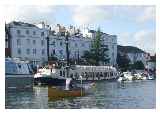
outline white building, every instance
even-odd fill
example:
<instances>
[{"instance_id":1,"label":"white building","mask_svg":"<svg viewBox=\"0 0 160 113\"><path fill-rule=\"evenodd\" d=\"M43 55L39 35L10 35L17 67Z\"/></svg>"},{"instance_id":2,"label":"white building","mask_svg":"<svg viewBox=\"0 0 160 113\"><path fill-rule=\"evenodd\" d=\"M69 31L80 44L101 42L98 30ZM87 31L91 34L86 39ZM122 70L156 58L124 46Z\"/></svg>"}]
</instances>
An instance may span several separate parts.
<instances>
[{"instance_id":1,"label":"white building","mask_svg":"<svg viewBox=\"0 0 160 113\"><path fill-rule=\"evenodd\" d=\"M128 57L130 60L131 64L135 63L137 61L142 61L145 66L146 64L149 59L149 57L147 53L143 52L138 52L140 53L127 53Z\"/></svg>"},{"instance_id":2,"label":"white building","mask_svg":"<svg viewBox=\"0 0 160 113\"><path fill-rule=\"evenodd\" d=\"M79 59L77 58L83 56L84 52L84 51L88 50L89 52L90 48L91 40L88 38L84 38L80 33L79 36L75 35L73 35L70 37L69 38L69 46L70 58L75 59ZM49 44L50 48L49 46L50 50L50 56L51 54L56 56L58 58L62 60L62 59L66 59L66 45L65 38L64 36L50 35L50 46Z\"/></svg>"},{"instance_id":3,"label":"white building","mask_svg":"<svg viewBox=\"0 0 160 113\"><path fill-rule=\"evenodd\" d=\"M78 59L79 56L79 58L84 55L84 51L89 51L91 48L91 44L96 34L97 33L93 30L85 30L85 32L80 33L80 30L75 28L76 27L71 26L68 28L66 28L58 23L56 27L55 25L54 31L50 31L49 26L46 26L43 22L40 24L36 25L20 22L12 22L8 24L7 25L7 26L10 31L10 39L9 37L10 43L11 57L17 57L22 59L23 60L29 60L33 62L33 64L40 64L43 62L48 60L47 51L47 42L46 37L49 36L49 56L54 55L59 59L64 60L62 59L66 59L66 50L65 39L64 35L66 30L69 31L70 35L69 40L69 46L70 58L74 59ZM107 54L110 59L110 65L114 65L116 64L117 54L117 36L115 35L111 35L104 33L102 33L103 45L108 47L108 50L106 54ZM6 47L8 46L6 41Z\"/></svg>"},{"instance_id":4,"label":"white building","mask_svg":"<svg viewBox=\"0 0 160 113\"><path fill-rule=\"evenodd\" d=\"M107 45L108 47L108 53L106 53L110 59L110 65L116 65L117 63L116 64L117 56L117 36L115 35L110 35L105 33L104 32L102 36L104 39L104 45Z\"/></svg>"},{"instance_id":5,"label":"white building","mask_svg":"<svg viewBox=\"0 0 160 113\"><path fill-rule=\"evenodd\" d=\"M156 55L154 56L150 56L150 60L147 61L146 69L147 68L149 70L155 71L156 69Z\"/></svg>"},{"instance_id":6,"label":"white building","mask_svg":"<svg viewBox=\"0 0 160 113\"><path fill-rule=\"evenodd\" d=\"M107 54L110 60L110 63L108 64L112 65L116 65L117 53L117 36L116 35L112 35L104 33L101 34L102 37L103 45L108 47L108 50L106 54ZM82 29L83 36L85 36L87 38L91 38L91 40L95 38L96 35L96 31L87 29L83 30Z\"/></svg>"},{"instance_id":7,"label":"white building","mask_svg":"<svg viewBox=\"0 0 160 113\"><path fill-rule=\"evenodd\" d=\"M148 61L147 64L146 68L153 71L154 70L156 69L156 62Z\"/></svg>"},{"instance_id":8,"label":"white building","mask_svg":"<svg viewBox=\"0 0 160 113\"><path fill-rule=\"evenodd\" d=\"M7 25L7 26L10 32L10 38L9 36L10 43L11 57L17 57L22 59L23 60L29 60L33 62L33 64L38 64L44 61L47 61L47 56L46 51L47 43L46 39L48 32L47 27L46 29L43 25L43 28L40 28L32 24L25 23L21 22L12 22Z\"/></svg>"}]
</instances>

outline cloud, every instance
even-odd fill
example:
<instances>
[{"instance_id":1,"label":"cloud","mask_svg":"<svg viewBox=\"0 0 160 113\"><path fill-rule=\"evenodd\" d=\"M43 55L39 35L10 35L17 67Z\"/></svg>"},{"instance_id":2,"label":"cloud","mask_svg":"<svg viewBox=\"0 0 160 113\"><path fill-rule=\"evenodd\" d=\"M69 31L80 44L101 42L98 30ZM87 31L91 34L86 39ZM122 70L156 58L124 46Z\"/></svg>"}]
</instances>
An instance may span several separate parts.
<instances>
[{"instance_id":1,"label":"cloud","mask_svg":"<svg viewBox=\"0 0 160 113\"><path fill-rule=\"evenodd\" d=\"M2 6L0 10L1 10L0 12L2 15L0 16L2 16L1 20L8 22L15 20L18 21L22 21L27 22L36 23L40 21L47 21L47 23L53 23L54 19L54 15L56 8L57 7L45 6L19 6L9 5L6 5ZM52 18L50 18L48 17L52 16Z\"/></svg>"},{"instance_id":2,"label":"cloud","mask_svg":"<svg viewBox=\"0 0 160 113\"><path fill-rule=\"evenodd\" d=\"M142 30L137 32L136 32L134 36L135 42L135 44L139 47L144 49L152 53L155 53L156 51L156 38L155 31L146 30Z\"/></svg>"},{"instance_id":3,"label":"cloud","mask_svg":"<svg viewBox=\"0 0 160 113\"><path fill-rule=\"evenodd\" d=\"M155 21L156 14L155 7L145 7L143 11L137 18L137 22L142 22L143 23L149 21Z\"/></svg>"},{"instance_id":4,"label":"cloud","mask_svg":"<svg viewBox=\"0 0 160 113\"><path fill-rule=\"evenodd\" d=\"M72 18L75 24L78 25L90 24L94 24L98 22L106 21L106 20L110 19L111 15L110 17L110 13L111 12L107 11L107 8L102 6L103 7L95 6L79 6L72 8L72 12L73 12Z\"/></svg>"},{"instance_id":5,"label":"cloud","mask_svg":"<svg viewBox=\"0 0 160 113\"><path fill-rule=\"evenodd\" d=\"M151 53L152 54L156 53L156 36L155 31L149 30L140 30L134 33L133 32L131 33L121 33L118 38L119 38L118 41L119 44L124 45L135 46L144 50L147 52Z\"/></svg>"},{"instance_id":6,"label":"cloud","mask_svg":"<svg viewBox=\"0 0 160 113\"><path fill-rule=\"evenodd\" d=\"M133 41L131 39L132 34L128 32L124 32L119 34L118 33L118 37L117 41L118 39L118 44L119 44L122 45L120 44L125 45L133 45Z\"/></svg>"},{"instance_id":7,"label":"cloud","mask_svg":"<svg viewBox=\"0 0 160 113\"><path fill-rule=\"evenodd\" d=\"M155 21L155 14L156 16L155 7L153 6L138 6L135 5L131 6L75 6L69 9L71 9L73 13L72 16L72 18L75 24L81 25L86 24L93 24L99 22L106 21L117 18L118 19L120 19L124 21L128 21L132 22L143 23L150 21Z\"/></svg>"},{"instance_id":8,"label":"cloud","mask_svg":"<svg viewBox=\"0 0 160 113\"><path fill-rule=\"evenodd\" d=\"M127 28L123 27L121 29L125 29L126 33L117 33L118 37L118 41L120 44L127 45L134 45L139 47L150 52L155 52L155 32L151 30L138 30L134 28L130 28L128 27L130 27L128 23L132 23L136 26L138 26L137 28L144 29L144 24L145 23L149 23L153 24L154 21L155 23L155 7L151 6L33 6L27 6L4 5L0 7L0 22L4 22L6 21L7 23L14 20L18 21L22 21L32 23L36 23L44 20L49 24L54 24L57 17L55 16L58 16L58 18L64 18L63 14L69 15L70 18L66 20L71 20L67 23L73 23L73 22L77 25L91 24L95 26L95 25L98 26L102 24L99 24L108 21L110 21L111 25L109 24L105 24L106 27L108 25L108 28L113 28L117 21L117 26L121 21L126 22L126 24ZM62 11L61 8L65 8ZM118 30L122 32L124 31L122 30ZM153 29L151 28L145 28L148 29ZM140 26L143 27L143 28L138 27ZM133 33L132 29L135 31ZM65 24L65 20L64 23L60 23ZM113 22L113 27L112 25Z\"/></svg>"}]
</instances>

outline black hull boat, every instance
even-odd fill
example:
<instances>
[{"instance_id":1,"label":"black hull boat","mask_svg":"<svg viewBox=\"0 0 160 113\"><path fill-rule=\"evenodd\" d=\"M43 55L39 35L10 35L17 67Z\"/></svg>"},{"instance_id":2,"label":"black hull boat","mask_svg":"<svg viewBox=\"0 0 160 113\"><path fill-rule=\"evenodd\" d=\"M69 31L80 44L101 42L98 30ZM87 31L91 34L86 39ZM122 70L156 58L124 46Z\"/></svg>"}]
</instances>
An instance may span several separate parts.
<instances>
[{"instance_id":1,"label":"black hull boat","mask_svg":"<svg viewBox=\"0 0 160 113\"><path fill-rule=\"evenodd\" d=\"M119 75L116 69L117 68L105 66L77 66L75 69L69 68L68 73L69 71L68 75L65 67L64 67L60 69L49 69L43 68L38 70L38 71L34 76L34 84L37 85L37 84L44 85L62 86L64 86L67 78L71 78L74 83L81 83L81 82L85 83L107 81L116 81L119 77Z\"/></svg>"},{"instance_id":2,"label":"black hull boat","mask_svg":"<svg viewBox=\"0 0 160 113\"><path fill-rule=\"evenodd\" d=\"M66 79L65 78L63 79L59 78L47 77L37 77L39 78L34 78L34 84L37 85L42 85L57 86L65 86L66 84ZM94 80L80 80L72 79L72 82L75 84L80 84L82 81L82 83L86 83L101 82L106 81L110 82L117 81L118 77L116 78L108 79Z\"/></svg>"},{"instance_id":3,"label":"black hull boat","mask_svg":"<svg viewBox=\"0 0 160 113\"><path fill-rule=\"evenodd\" d=\"M66 82L66 79L61 79L49 77L37 77L39 78L34 78L34 84L37 85L44 85L57 86L65 86Z\"/></svg>"}]
</instances>

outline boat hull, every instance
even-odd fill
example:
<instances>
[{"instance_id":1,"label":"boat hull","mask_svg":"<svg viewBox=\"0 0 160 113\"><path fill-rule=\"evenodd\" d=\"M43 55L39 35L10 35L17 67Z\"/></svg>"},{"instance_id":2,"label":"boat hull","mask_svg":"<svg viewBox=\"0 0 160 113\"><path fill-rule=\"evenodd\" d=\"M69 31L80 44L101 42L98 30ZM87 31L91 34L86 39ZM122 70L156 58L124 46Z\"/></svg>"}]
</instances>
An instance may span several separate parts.
<instances>
[{"instance_id":1,"label":"boat hull","mask_svg":"<svg viewBox=\"0 0 160 113\"><path fill-rule=\"evenodd\" d=\"M32 75L6 75L5 78L5 88L14 89L20 89L33 88L33 83L34 79Z\"/></svg>"},{"instance_id":2,"label":"boat hull","mask_svg":"<svg viewBox=\"0 0 160 113\"><path fill-rule=\"evenodd\" d=\"M44 85L59 86L65 86L66 84L66 79L61 79L49 77L37 77L39 78L34 78L34 84L37 85ZM116 78L108 79L94 80L84 80L80 81L82 80L77 80L73 79L72 82L75 83L82 83L80 82L84 83L88 83L97 82L107 81L112 82L113 81L117 81L118 77Z\"/></svg>"},{"instance_id":3,"label":"boat hull","mask_svg":"<svg viewBox=\"0 0 160 113\"><path fill-rule=\"evenodd\" d=\"M48 87L48 100L51 101L60 99L67 98L77 97L84 96L84 94L85 94L83 89L79 88L81 89L67 90L65 90L59 89L55 87L54 88L52 87Z\"/></svg>"},{"instance_id":4,"label":"boat hull","mask_svg":"<svg viewBox=\"0 0 160 113\"><path fill-rule=\"evenodd\" d=\"M61 79L49 77L37 77L39 78L34 78L34 84L36 85L40 84L41 85L46 85L59 86L64 86L66 83L66 79Z\"/></svg>"}]
</instances>

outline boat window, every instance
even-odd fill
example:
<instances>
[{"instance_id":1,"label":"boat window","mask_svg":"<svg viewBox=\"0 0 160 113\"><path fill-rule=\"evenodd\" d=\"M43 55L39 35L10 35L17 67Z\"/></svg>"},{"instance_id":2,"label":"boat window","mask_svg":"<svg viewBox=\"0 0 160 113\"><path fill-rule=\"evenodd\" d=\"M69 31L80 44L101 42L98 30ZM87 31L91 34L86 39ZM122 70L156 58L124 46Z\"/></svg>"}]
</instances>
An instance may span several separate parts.
<instances>
[{"instance_id":1,"label":"boat window","mask_svg":"<svg viewBox=\"0 0 160 113\"><path fill-rule=\"evenodd\" d=\"M113 76L113 72L111 72L110 75Z\"/></svg>"},{"instance_id":2,"label":"boat window","mask_svg":"<svg viewBox=\"0 0 160 113\"><path fill-rule=\"evenodd\" d=\"M63 71L63 75L65 78L65 71Z\"/></svg>"},{"instance_id":3,"label":"boat window","mask_svg":"<svg viewBox=\"0 0 160 113\"><path fill-rule=\"evenodd\" d=\"M18 67L21 68L21 64L18 64Z\"/></svg>"},{"instance_id":4,"label":"boat window","mask_svg":"<svg viewBox=\"0 0 160 113\"><path fill-rule=\"evenodd\" d=\"M5 73L17 73L17 68L16 63L10 62L5 62Z\"/></svg>"},{"instance_id":5,"label":"boat window","mask_svg":"<svg viewBox=\"0 0 160 113\"><path fill-rule=\"evenodd\" d=\"M81 76L84 77L84 73L82 72Z\"/></svg>"},{"instance_id":6,"label":"boat window","mask_svg":"<svg viewBox=\"0 0 160 113\"><path fill-rule=\"evenodd\" d=\"M62 71L60 71L60 76L62 76Z\"/></svg>"}]
</instances>

